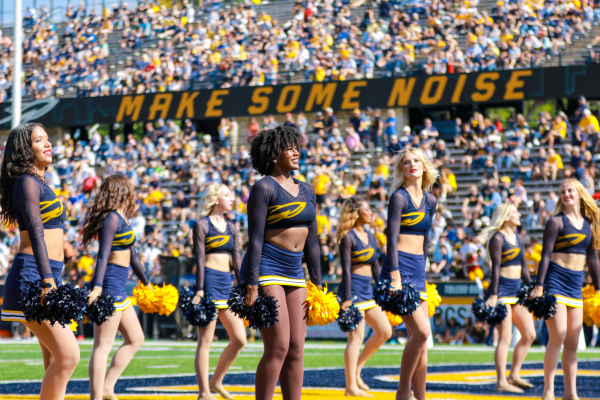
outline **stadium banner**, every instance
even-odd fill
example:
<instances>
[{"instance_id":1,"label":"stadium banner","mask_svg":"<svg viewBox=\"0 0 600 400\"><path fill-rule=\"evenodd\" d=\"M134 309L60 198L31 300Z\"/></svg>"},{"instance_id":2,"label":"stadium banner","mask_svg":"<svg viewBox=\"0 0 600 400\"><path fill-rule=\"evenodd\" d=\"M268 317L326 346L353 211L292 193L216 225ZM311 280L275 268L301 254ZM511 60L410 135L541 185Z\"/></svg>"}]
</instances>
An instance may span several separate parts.
<instances>
[{"instance_id":1,"label":"stadium banner","mask_svg":"<svg viewBox=\"0 0 600 400\"><path fill-rule=\"evenodd\" d=\"M502 104L516 101L567 98L574 98L580 95L596 99L600 90L600 64L574 66L477 72L465 74L428 75L331 82L286 84L270 86L240 87L193 91L137 94L118 96L67 98L58 99L52 98L23 102L22 121L36 121L50 127L71 127L95 124L125 123L151 121L161 119L201 119L225 117L240 117L303 112L307 113L319 111L330 107L337 111L351 110L356 108L425 107L442 107L480 103ZM2 103L0 107L0 129L9 129L12 111L10 103Z\"/></svg>"}]
</instances>

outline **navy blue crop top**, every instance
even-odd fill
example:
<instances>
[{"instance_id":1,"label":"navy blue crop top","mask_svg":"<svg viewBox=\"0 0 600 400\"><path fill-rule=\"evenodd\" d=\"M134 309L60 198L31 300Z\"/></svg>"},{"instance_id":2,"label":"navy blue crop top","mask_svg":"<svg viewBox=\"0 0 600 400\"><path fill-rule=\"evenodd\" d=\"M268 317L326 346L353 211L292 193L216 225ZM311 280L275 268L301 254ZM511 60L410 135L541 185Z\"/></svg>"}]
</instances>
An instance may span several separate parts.
<instances>
[{"instance_id":1,"label":"navy blue crop top","mask_svg":"<svg viewBox=\"0 0 600 400\"><path fill-rule=\"evenodd\" d=\"M318 240L318 233L316 219L316 195L312 185L294 179L295 183L299 185L297 196L293 196L289 193L271 176L265 176L255 183L251 190L247 206L248 212L248 230L249 240L247 253L248 261L248 268L244 278L249 285L257 285L265 231L275 229L286 229L298 227L308 227L308 233L305 243L304 251L311 280L316 285L320 285L321 281L320 260L320 248Z\"/></svg>"},{"instance_id":2,"label":"navy blue crop top","mask_svg":"<svg viewBox=\"0 0 600 400\"><path fill-rule=\"evenodd\" d=\"M512 246L501 232L496 232L489 240L488 248L492 271L491 280L488 293L493 295L497 293L500 274L500 269L505 267L516 266L521 266L521 277L524 282L529 283L531 279L529 271L527 267L525 256L525 252L522 238L517 233L515 246Z\"/></svg>"},{"instance_id":3,"label":"navy blue crop top","mask_svg":"<svg viewBox=\"0 0 600 400\"><path fill-rule=\"evenodd\" d=\"M102 287L110 255L112 251L130 250L130 264L134 273L144 285L148 285L148 280L145 274L145 269L134 246L135 242L135 235L130 226L117 211L112 211L107 214L99 231L98 236L99 245L98 256L94 273L94 278L95 286Z\"/></svg>"},{"instance_id":4,"label":"navy blue crop top","mask_svg":"<svg viewBox=\"0 0 600 400\"><path fill-rule=\"evenodd\" d=\"M536 285L543 285L549 264L553 253L574 254L585 254L589 272L596 290L600 290L600 263L597 250L592 247L592 234L590 224L588 218L584 217L584 221L582 229L576 229L566 215L562 212L557 215L550 218L546 224L543 237L543 247L536 280Z\"/></svg>"},{"instance_id":5,"label":"navy blue crop top","mask_svg":"<svg viewBox=\"0 0 600 400\"><path fill-rule=\"evenodd\" d=\"M206 255L219 253L224 254L231 254L233 263L234 271L237 281L240 282L239 270L241 262L239 239L238 231L232 222L226 220L226 227L224 232L219 231L208 216L196 220L193 229L193 249L196 272L196 285L199 290L204 288L204 275L206 259Z\"/></svg>"},{"instance_id":6,"label":"navy blue crop top","mask_svg":"<svg viewBox=\"0 0 600 400\"><path fill-rule=\"evenodd\" d=\"M42 279L53 277L47 250L44 239L44 229L61 229L66 217L63 211L63 205L52 190L38 178L27 174L18 177L13 185L12 196L12 201L15 213L15 217L20 231L27 231L38 270Z\"/></svg>"},{"instance_id":7,"label":"navy blue crop top","mask_svg":"<svg viewBox=\"0 0 600 400\"><path fill-rule=\"evenodd\" d=\"M372 233L367 232L369 242L365 245L352 228L342 239L339 246L342 269L342 277L343 291L346 298L343 300L349 300L352 298L351 293L351 266L361 264L371 264L372 273L375 280L379 279L380 269L378 259L377 246L375 237Z\"/></svg>"},{"instance_id":8,"label":"navy blue crop top","mask_svg":"<svg viewBox=\"0 0 600 400\"><path fill-rule=\"evenodd\" d=\"M435 196L427 191L423 190L423 198L419 207L415 206L409 193L404 187L400 187L394 192L390 198L388 207L387 240L387 251L390 271L395 271L399 270L397 257L391 256L397 254L397 245L400 234L419 235L424 237L423 248L423 254L427 257L428 249L428 233L431 227L433 216L437 207L437 200Z\"/></svg>"},{"instance_id":9,"label":"navy blue crop top","mask_svg":"<svg viewBox=\"0 0 600 400\"><path fill-rule=\"evenodd\" d=\"M119 213L113 212L119 217L120 223L117 231L114 236L111 247L111 251L117 251L126 250L134 246L136 240L134 231L128 223L124 219Z\"/></svg>"},{"instance_id":10,"label":"navy blue crop top","mask_svg":"<svg viewBox=\"0 0 600 400\"><path fill-rule=\"evenodd\" d=\"M275 188L276 194L270 201L267 214L266 229L285 229L295 227L308 227L316 218L316 202L313 202L308 189L302 184L297 180L293 178L295 182L299 184L299 192L296 197L292 196L276 182L271 176L263 178L273 180L276 184Z\"/></svg>"}]
</instances>

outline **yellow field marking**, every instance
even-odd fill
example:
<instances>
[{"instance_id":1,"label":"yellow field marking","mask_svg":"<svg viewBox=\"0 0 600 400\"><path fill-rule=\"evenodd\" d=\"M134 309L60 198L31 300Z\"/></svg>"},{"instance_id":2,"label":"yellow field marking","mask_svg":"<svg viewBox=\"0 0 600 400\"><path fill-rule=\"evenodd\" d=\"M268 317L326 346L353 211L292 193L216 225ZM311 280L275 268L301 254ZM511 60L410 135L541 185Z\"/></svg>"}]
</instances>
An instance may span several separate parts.
<instances>
[{"instance_id":1,"label":"yellow field marking","mask_svg":"<svg viewBox=\"0 0 600 400\"><path fill-rule=\"evenodd\" d=\"M429 372L427 375L427 380L429 383L448 384L470 384L475 385L489 383L496 383L496 374L495 370L473 370L475 371L454 372ZM523 370L519 373L521 377L534 377L543 376L543 370ZM374 377L376 379L388 382L399 382L399 375L382 375ZM596 377L600 376L600 371L594 370L578 370L578 376L591 376ZM562 375L563 370L557 370L557 374ZM507 377L510 371L506 371Z\"/></svg>"}]
</instances>

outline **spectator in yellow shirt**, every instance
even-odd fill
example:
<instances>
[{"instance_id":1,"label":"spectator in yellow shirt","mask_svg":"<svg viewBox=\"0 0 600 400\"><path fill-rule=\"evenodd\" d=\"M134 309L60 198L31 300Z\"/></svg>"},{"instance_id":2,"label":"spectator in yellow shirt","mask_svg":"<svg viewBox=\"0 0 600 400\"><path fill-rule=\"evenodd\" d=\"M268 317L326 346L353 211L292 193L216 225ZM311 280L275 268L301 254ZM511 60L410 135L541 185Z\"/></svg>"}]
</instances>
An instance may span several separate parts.
<instances>
[{"instance_id":1,"label":"spectator in yellow shirt","mask_svg":"<svg viewBox=\"0 0 600 400\"><path fill-rule=\"evenodd\" d=\"M544 176L551 175L551 180L556 180L557 176L558 169L563 169L564 167L561 156L555 152L553 148L548 149L548 150L548 155L546 159L546 163L544 165Z\"/></svg>"},{"instance_id":2,"label":"spectator in yellow shirt","mask_svg":"<svg viewBox=\"0 0 600 400\"><path fill-rule=\"evenodd\" d=\"M549 146L553 146L555 142L558 144L562 143L562 140L565 139L567 130L567 124L560 115L557 115L554 120L552 127L545 137L540 141L543 143L548 143Z\"/></svg>"},{"instance_id":3,"label":"spectator in yellow shirt","mask_svg":"<svg viewBox=\"0 0 600 400\"><path fill-rule=\"evenodd\" d=\"M317 175L312 181L312 185L315 191L317 200L317 204L323 204L328 191L330 186L331 186L332 182L328 176L320 169L317 170Z\"/></svg>"},{"instance_id":4,"label":"spectator in yellow shirt","mask_svg":"<svg viewBox=\"0 0 600 400\"><path fill-rule=\"evenodd\" d=\"M328 235L331 231L331 226L329 220L329 218L325 215L317 215L316 219L318 231L319 236L320 235L324 233Z\"/></svg>"},{"instance_id":5,"label":"spectator in yellow shirt","mask_svg":"<svg viewBox=\"0 0 600 400\"><path fill-rule=\"evenodd\" d=\"M93 277L94 271L93 265L94 266L95 262L94 258L92 258L88 252L85 252L78 262L77 266L80 272L85 273L82 278L84 282L89 283Z\"/></svg>"},{"instance_id":6,"label":"spectator in yellow shirt","mask_svg":"<svg viewBox=\"0 0 600 400\"><path fill-rule=\"evenodd\" d=\"M378 160L378 165L375 170L374 172L375 174L380 176L384 179L387 179L389 175L389 168L386 164L386 160L388 164L390 159L386 156L383 157Z\"/></svg>"},{"instance_id":7,"label":"spectator in yellow shirt","mask_svg":"<svg viewBox=\"0 0 600 400\"><path fill-rule=\"evenodd\" d=\"M589 135L595 133L600 132L600 128L598 120L591 112L588 108L583 110L582 115L583 115L579 123L579 126L583 132Z\"/></svg>"},{"instance_id":8,"label":"spectator in yellow shirt","mask_svg":"<svg viewBox=\"0 0 600 400\"><path fill-rule=\"evenodd\" d=\"M341 198L346 199L350 198L351 197L356 194L356 189L352 184L351 182L347 181L345 183L344 181L344 186L340 193Z\"/></svg>"}]
</instances>

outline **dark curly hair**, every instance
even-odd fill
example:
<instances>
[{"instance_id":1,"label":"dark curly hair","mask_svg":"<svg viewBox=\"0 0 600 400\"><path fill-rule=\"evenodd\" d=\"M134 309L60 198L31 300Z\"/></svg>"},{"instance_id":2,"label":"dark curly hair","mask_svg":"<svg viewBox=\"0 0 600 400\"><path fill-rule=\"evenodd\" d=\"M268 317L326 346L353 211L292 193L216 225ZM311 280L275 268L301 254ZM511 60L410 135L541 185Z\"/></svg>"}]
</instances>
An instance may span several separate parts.
<instances>
[{"instance_id":1,"label":"dark curly hair","mask_svg":"<svg viewBox=\"0 0 600 400\"><path fill-rule=\"evenodd\" d=\"M110 175L103 182L96 197L92 201L91 205L86 213L84 222L82 244L86 248L97 235L103 225L105 217L112 211L116 211L122 208L127 218L130 218L135 210L136 202L135 190L127 178L122 175Z\"/></svg>"},{"instance_id":2,"label":"dark curly hair","mask_svg":"<svg viewBox=\"0 0 600 400\"><path fill-rule=\"evenodd\" d=\"M21 175L28 174L38 176L34 166L35 160L35 156L32 149L32 132L37 127L45 128L39 123L25 123L17 126L9 134L4 151L0 173L0 218L5 224L16 225L16 218L14 208L12 202L12 194L14 183Z\"/></svg>"},{"instance_id":3,"label":"dark curly hair","mask_svg":"<svg viewBox=\"0 0 600 400\"><path fill-rule=\"evenodd\" d=\"M250 151L250 155L253 168L262 175L268 175L272 172L274 165L273 160L279 158L282 153L288 148L294 146L299 150L301 137L295 128L278 126L278 127L261 131L252 141Z\"/></svg>"}]
</instances>

